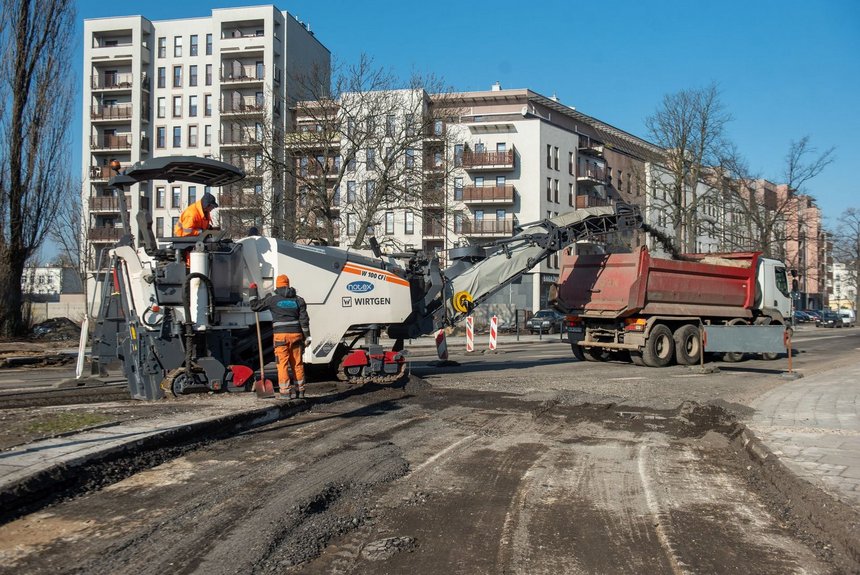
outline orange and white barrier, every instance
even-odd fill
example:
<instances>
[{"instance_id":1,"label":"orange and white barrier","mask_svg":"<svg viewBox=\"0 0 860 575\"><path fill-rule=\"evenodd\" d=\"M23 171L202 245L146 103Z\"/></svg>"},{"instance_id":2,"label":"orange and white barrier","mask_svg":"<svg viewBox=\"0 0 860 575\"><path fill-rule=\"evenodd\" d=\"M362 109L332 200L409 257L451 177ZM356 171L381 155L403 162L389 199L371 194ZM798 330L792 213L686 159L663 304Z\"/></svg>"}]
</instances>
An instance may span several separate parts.
<instances>
[{"instance_id":1,"label":"orange and white barrier","mask_svg":"<svg viewBox=\"0 0 860 575\"><path fill-rule=\"evenodd\" d=\"M466 318L466 352L474 352L474 319L471 315Z\"/></svg>"},{"instance_id":2,"label":"orange and white barrier","mask_svg":"<svg viewBox=\"0 0 860 575\"><path fill-rule=\"evenodd\" d=\"M436 335L435 339L437 350L437 354L440 360L448 360L448 354L447 343L445 334L444 329L439 329Z\"/></svg>"},{"instance_id":3,"label":"orange and white barrier","mask_svg":"<svg viewBox=\"0 0 860 575\"><path fill-rule=\"evenodd\" d=\"M489 350L496 350L497 344L498 320L497 316L492 316L490 323L490 331Z\"/></svg>"}]
</instances>

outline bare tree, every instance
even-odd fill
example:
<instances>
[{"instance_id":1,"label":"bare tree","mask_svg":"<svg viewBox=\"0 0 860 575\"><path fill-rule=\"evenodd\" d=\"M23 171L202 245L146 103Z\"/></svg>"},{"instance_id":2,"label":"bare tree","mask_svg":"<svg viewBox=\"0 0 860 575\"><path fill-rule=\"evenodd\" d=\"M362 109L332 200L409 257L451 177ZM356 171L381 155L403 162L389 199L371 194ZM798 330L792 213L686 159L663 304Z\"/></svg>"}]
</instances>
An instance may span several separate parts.
<instances>
[{"instance_id":1,"label":"bare tree","mask_svg":"<svg viewBox=\"0 0 860 575\"><path fill-rule=\"evenodd\" d=\"M0 168L0 308L0 335L8 337L22 334L26 329L21 312L21 278L26 261L40 246L53 222L55 209L67 182L68 157L67 120L71 113L72 77L69 73L75 11L72 0L3 0L0 39L2 58L0 81Z\"/></svg>"},{"instance_id":2,"label":"bare tree","mask_svg":"<svg viewBox=\"0 0 860 575\"><path fill-rule=\"evenodd\" d=\"M294 120L285 136L264 125L262 130L269 130L262 139L263 156L274 177L284 177L283 236L289 239L335 244L345 233L353 247L361 247L365 242L367 232L380 224L383 210L416 209L427 203L442 205L453 164L446 161L451 137L445 127L457 113L454 106L437 105L451 92L437 77L414 75L404 82L389 71L375 66L372 59L363 54L355 65L334 66L331 85L325 81L323 69L293 79L306 98L288 103Z\"/></svg>"},{"instance_id":3,"label":"bare tree","mask_svg":"<svg viewBox=\"0 0 860 575\"><path fill-rule=\"evenodd\" d=\"M852 287L854 291L854 310L860 309L860 208L847 208L839 218L837 228L834 235L834 255L836 259L846 265L848 287Z\"/></svg>"},{"instance_id":4,"label":"bare tree","mask_svg":"<svg viewBox=\"0 0 860 575\"><path fill-rule=\"evenodd\" d=\"M665 213L680 251L695 251L700 228L701 203L714 201L717 191L703 183L710 170L717 164L725 145L725 125L732 119L724 110L719 91L715 83L703 88L683 90L673 94L666 95L655 113L646 119L646 125L654 142L666 151L651 177L652 192L658 200L655 207Z\"/></svg>"},{"instance_id":5,"label":"bare tree","mask_svg":"<svg viewBox=\"0 0 860 575\"><path fill-rule=\"evenodd\" d=\"M76 191L80 189L80 182L69 185L69 193L64 194L64 198L57 208L55 224L49 231L49 236L59 248L59 253L55 261L59 266L75 268L84 289L87 285L87 277L90 267L90 259L88 255L90 251L90 243L82 228L83 208L82 195Z\"/></svg>"}]
</instances>

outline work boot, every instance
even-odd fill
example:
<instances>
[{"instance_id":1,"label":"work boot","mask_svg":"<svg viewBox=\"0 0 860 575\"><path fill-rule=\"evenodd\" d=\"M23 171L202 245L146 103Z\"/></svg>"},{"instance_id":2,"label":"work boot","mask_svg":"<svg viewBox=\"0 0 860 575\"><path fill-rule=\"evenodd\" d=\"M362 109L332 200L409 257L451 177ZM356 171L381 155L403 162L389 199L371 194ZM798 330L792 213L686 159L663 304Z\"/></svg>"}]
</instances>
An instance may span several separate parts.
<instances>
[{"instance_id":1,"label":"work boot","mask_svg":"<svg viewBox=\"0 0 860 575\"><path fill-rule=\"evenodd\" d=\"M285 388L281 387L276 395L276 399L288 400L292 398L293 392L291 387Z\"/></svg>"},{"instance_id":2,"label":"work boot","mask_svg":"<svg viewBox=\"0 0 860 575\"><path fill-rule=\"evenodd\" d=\"M304 381L300 380L297 383L298 390L297 393L297 398L304 399L305 397L305 392Z\"/></svg>"}]
</instances>

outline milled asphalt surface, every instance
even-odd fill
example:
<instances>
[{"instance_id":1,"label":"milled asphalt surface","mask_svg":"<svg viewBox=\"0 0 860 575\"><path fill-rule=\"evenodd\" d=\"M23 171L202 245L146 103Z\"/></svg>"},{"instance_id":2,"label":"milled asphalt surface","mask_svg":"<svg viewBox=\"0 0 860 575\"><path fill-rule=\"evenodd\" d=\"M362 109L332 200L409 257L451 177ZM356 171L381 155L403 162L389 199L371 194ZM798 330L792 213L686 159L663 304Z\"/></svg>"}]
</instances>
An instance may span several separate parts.
<instances>
[{"instance_id":1,"label":"milled asphalt surface","mask_svg":"<svg viewBox=\"0 0 860 575\"><path fill-rule=\"evenodd\" d=\"M836 369L786 382L757 398L751 406L757 411L743 422L764 445L796 474L856 509L860 507L860 357L851 368ZM73 469L92 460L159 444L192 439L204 429L239 430L265 424L307 408L311 404L301 400L288 401L260 400L250 394L229 402L216 402L197 411L143 421L130 422L31 443L0 453L0 495L17 489L36 478L47 478L57 469ZM406 347L421 348L422 355L432 352L433 338L425 338ZM449 349L464 349L465 341L462 336L448 339ZM516 341L515 335L500 335L499 347ZM519 341L537 341L539 337L522 335ZM543 335L545 341L558 340L559 335ZM487 346L485 334L481 339L481 347Z\"/></svg>"}]
</instances>

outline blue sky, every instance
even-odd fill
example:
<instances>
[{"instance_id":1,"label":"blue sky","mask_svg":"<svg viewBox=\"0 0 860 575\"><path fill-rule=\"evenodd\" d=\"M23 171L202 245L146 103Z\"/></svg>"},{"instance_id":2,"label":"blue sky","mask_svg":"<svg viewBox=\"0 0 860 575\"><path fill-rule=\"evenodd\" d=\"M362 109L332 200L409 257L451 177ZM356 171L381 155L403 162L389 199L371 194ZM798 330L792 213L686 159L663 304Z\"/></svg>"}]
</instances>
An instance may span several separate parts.
<instances>
[{"instance_id":1,"label":"blue sky","mask_svg":"<svg viewBox=\"0 0 860 575\"><path fill-rule=\"evenodd\" d=\"M756 173L778 182L784 171L784 158L791 142L807 135L818 149L836 147L836 161L807 187L823 211L826 223L833 225L846 207L860 208L860 110L860 2L849 0L767 0L725 1L617 0L613 2L545 0L539 3L499 0L492 3L442 0L431 3L337 0L282 0L275 5L310 24L312 30L338 61L354 62L362 52L371 55L377 64L406 77L413 71L441 76L455 91L486 90L497 80L505 88L527 88L547 96L556 94L562 102L647 140L645 118L654 112L664 94L717 82L725 105L734 118L728 131ZM80 0L74 67L80 79L82 64L82 19L137 14L153 20L208 16L212 8L263 4L258 2L212 0L175 2L126 0L114 3ZM75 166L80 166L80 147L76 140L81 129L80 104L72 127Z\"/></svg>"}]
</instances>

